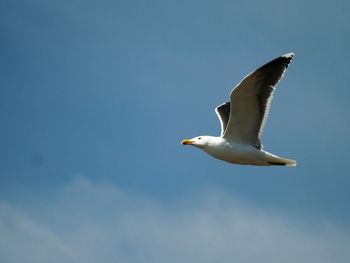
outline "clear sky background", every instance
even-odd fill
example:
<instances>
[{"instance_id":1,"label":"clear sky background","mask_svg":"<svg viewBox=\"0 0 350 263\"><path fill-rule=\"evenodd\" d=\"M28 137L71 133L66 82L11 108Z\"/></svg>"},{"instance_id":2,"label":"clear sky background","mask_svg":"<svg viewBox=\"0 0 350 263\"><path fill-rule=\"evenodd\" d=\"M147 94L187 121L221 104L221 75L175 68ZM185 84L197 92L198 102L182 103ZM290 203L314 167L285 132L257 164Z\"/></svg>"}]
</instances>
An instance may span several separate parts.
<instances>
[{"instance_id":1,"label":"clear sky background","mask_svg":"<svg viewBox=\"0 0 350 263\"><path fill-rule=\"evenodd\" d=\"M0 0L0 261L5 263L30 262L326 262L346 262L350 256L350 174L348 170L350 159L349 87L350 1L274 1L159 1L78 0L46 1ZM218 135L221 129L213 108L228 100L231 89L248 73L272 59L287 52L295 52L295 57L275 95L262 141L266 150L298 161L297 168L237 166L213 159L197 149L180 145L181 139L201 135Z\"/></svg>"}]
</instances>

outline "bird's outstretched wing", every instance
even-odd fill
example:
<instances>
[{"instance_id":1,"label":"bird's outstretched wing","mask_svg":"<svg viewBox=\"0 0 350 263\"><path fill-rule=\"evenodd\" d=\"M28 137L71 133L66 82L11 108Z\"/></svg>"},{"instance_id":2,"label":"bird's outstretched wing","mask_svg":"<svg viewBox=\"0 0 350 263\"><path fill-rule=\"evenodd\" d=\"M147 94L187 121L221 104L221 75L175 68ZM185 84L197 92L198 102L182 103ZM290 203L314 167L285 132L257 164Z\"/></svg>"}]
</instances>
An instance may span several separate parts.
<instances>
[{"instance_id":1,"label":"bird's outstretched wing","mask_svg":"<svg viewBox=\"0 0 350 263\"><path fill-rule=\"evenodd\" d=\"M230 112L230 102L225 102L227 103L224 103L215 108L215 111L220 121L221 127L221 135L222 137L225 131L229 120Z\"/></svg>"},{"instance_id":2,"label":"bird's outstretched wing","mask_svg":"<svg viewBox=\"0 0 350 263\"><path fill-rule=\"evenodd\" d=\"M261 145L260 140L265 123L267 119L275 87L283 76L283 75L294 56L294 53L288 53L277 58L264 65L244 78L232 91L230 95L231 100L229 120L225 131L223 137L230 140L253 145L255 147L260 149Z\"/></svg>"}]
</instances>

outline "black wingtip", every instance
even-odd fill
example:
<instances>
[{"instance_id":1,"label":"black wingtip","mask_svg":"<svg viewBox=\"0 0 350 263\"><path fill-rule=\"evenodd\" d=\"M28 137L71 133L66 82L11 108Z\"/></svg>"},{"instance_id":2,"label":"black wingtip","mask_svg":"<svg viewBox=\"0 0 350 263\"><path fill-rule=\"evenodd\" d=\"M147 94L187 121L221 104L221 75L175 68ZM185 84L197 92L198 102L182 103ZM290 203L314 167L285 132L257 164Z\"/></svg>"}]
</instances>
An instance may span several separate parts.
<instances>
[{"instance_id":1,"label":"black wingtip","mask_svg":"<svg viewBox=\"0 0 350 263\"><path fill-rule=\"evenodd\" d=\"M293 52L289 52L291 53L287 53L281 56L280 58L287 60L288 65L293 59L295 55Z\"/></svg>"},{"instance_id":2,"label":"black wingtip","mask_svg":"<svg viewBox=\"0 0 350 263\"><path fill-rule=\"evenodd\" d=\"M265 70L265 69L274 65L283 65L287 68L290 63L294 57L294 53L290 52L291 53L287 53L269 62L257 69L257 71L261 70Z\"/></svg>"}]
</instances>

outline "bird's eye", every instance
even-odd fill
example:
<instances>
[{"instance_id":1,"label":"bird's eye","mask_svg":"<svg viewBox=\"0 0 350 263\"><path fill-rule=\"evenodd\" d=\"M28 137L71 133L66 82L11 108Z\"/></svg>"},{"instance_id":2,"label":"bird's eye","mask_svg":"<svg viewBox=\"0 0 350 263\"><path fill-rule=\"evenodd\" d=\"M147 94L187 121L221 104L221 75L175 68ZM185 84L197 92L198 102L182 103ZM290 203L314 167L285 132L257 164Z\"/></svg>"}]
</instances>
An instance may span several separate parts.
<instances>
[{"instance_id":1,"label":"bird's eye","mask_svg":"<svg viewBox=\"0 0 350 263\"><path fill-rule=\"evenodd\" d=\"M201 140L201 137L199 137L198 140Z\"/></svg>"}]
</instances>

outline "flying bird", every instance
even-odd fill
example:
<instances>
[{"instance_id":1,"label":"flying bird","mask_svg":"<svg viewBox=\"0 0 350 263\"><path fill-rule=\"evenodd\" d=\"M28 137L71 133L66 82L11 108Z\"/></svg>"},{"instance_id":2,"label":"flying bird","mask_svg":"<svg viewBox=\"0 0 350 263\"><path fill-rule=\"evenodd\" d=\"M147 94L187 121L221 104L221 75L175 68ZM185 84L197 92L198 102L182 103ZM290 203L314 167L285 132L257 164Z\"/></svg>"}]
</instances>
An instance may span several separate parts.
<instances>
[{"instance_id":1,"label":"flying bird","mask_svg":"<svg viewBox=\"0 0 350 263\"><path fill-rule=\"evenodd\" d=\"M283 76L288 66L294 57L294 53L287 53L267 63L245 77L241 81L231 92L230 97L230 101L219 105L215 110L221 124L221 137L207 136L200 136L190 139L186 139L182 141L182 145L191 145L203 150L215 158L231 163L245 165L269 166L273 165L292 166L296 166L296 161L274 155L264 150L261 141L262 134L269 112L270 106L276 86Z\"/></svg>"}]
</instances>

